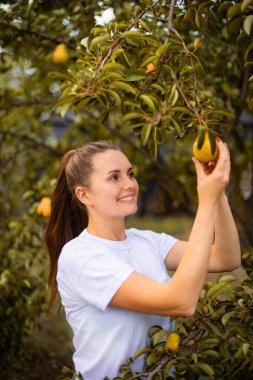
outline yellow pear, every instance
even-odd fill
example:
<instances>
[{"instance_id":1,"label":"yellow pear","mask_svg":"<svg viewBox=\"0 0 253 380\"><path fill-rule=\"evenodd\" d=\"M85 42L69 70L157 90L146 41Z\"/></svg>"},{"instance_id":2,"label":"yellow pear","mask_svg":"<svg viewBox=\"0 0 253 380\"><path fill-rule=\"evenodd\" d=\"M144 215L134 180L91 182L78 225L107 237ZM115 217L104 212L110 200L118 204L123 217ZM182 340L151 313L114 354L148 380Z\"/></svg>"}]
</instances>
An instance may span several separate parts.
<instances>
[{"instance_id":1,"label":"yellow pear","mask_svg":"<svg viewBox=\"0 0 253 380\"><path fill-rule=\"evenodd\" d=\"M180 337L177 333L173 332L169 334L165 344L164 348L167 353L172 353L177 351L179 346L180 341Z\"/></svg>"},{"instance_id":2,"label":"yellow pear","mask_svg":"<svg viewBox=\"0 0 253 380\"><path fill-rule=\"evenodd\" d=\"M38 215L42 215L44 217L48 218L50 216L51 212L51 199L48 197L43 197L40 202L38 206L37 205L37 210L36 210Z\"/></svg>"},{"instance_id":3,"label":"yellow pear","mask_svg":"<svg viewBox=\"0 0 253 380\"><path fill-rule=\"evenodd\" d=\"M216 145L214 155L212 152L210 138L209 134L207 130L205 130L204 135L204 139L202 147L199 150L198 147L198 143L200 136L198 136L193 145L193 154L195 158L201 162L206 163L210 162L211 161L215 161L218 157L218 150Z\"/></svg>"},{"instance_id":4,"label":"yellow pear","mask_svg":"<svg viewBox=\"0 0 253 380\"><path fill-rule=\"evenodd\" d=\"M68 50L66 45L62 43L62 44L57 45L53 53L52 58L53 62L57 64L63 63L67 62L67 61L69 57Z\"/></svg>"}]
</instances>

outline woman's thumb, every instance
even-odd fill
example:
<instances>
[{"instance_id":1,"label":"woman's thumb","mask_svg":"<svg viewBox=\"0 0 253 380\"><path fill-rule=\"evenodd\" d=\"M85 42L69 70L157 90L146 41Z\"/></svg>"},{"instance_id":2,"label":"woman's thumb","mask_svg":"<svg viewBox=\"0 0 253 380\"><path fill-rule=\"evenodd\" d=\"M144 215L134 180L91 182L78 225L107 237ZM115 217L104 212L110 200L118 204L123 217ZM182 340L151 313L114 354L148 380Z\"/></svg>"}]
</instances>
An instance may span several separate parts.
<instances>
[{"instance_id":1,"label":"woman's thumb","mask_svg":"<svg viewBox=\"0 0 253 380\"><path fill-rule=\"evenodd\" d=\"M192 160L195 166L196 172L198 173L199 172L201 168L201 164L196 158L192 157Z\"/></svg>"}]
</instances>

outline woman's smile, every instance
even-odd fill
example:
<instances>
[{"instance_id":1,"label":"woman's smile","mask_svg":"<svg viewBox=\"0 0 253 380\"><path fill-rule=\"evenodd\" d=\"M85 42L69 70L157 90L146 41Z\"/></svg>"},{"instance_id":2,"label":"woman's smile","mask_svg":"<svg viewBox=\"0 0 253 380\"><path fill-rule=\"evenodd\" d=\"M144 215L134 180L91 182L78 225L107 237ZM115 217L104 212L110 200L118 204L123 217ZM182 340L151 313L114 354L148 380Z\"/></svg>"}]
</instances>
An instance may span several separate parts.
<instances>
[{"instance_id":1,"label":"woman's smile","mask_svg":"<svg viewBox=\"0 0 253 380\"><path fill-rule=\"evenodd\" d=\"M125 203L133 203L131 202L135 201L134 195L132 194L133 195L128 195L123 197L117 200L120 202Z\"/></svg>"}]
</instances>

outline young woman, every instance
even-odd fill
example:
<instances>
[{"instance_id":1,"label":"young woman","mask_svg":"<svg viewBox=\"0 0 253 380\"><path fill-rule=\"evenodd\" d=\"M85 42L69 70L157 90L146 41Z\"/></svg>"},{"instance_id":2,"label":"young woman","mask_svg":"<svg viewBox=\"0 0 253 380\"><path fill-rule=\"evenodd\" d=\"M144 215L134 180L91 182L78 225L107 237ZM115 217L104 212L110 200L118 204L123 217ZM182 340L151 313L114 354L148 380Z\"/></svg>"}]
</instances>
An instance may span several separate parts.
<instances>
[{"instance_id":1,"label":"young woman","mask_svg":"<svg viewBox=\"0 0 253 380\"><path fill-rule=\"evenodd\" d=\"M101 380L107 376L111 379L118 375L119 367L140 348L147 345L147 331L153 325L159 325L166 329L170 329L169 316L188 316L194 313L207 271L217 272L230 271L240 266L240 249L237 231L224 190L229 182L230 162L227 146L222 141L218 142L219 158L212 173L207 173L203 164L194 159L197 176L197 187L199 202L196 216L188 242L178 240L166 234L140 230L133 228L126 230L124 224L125 217L137 211L138 186L131 163L118 147L109 141L97 141L67 152L62 160L55 189L52 198L52 210L46 233L46 242L51 261L50 282L52 286L51 305L59 290L68 321L73 330L75 351L73 359L76 371L82 374L84 380ZM136 371L142 371L144 363L142 355L134 362L133 367ZM169 278L167 269L175 270L173 277Z\"/></svg>"}]
</instances>

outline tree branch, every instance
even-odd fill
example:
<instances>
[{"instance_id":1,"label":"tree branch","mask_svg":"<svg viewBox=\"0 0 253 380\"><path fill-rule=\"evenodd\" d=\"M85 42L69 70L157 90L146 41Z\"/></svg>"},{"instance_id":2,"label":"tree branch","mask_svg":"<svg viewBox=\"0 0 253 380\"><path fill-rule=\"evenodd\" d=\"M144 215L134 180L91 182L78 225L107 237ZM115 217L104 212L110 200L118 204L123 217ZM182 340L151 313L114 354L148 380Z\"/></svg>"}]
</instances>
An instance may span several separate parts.
<instances>
[{"instance_id":1,"label":"tree branch","mask_svg":"<svg viewBox=\"0 0 253 380\"><path fill-rule=\"evenodd\" d=\"M9 23L3 19L0 19L0 25L2 25L8 28L14 29L15 30L21 33L26 33L30 35L32 34L40 39L48 40L53 42L56 44L64 43L69 49L76 50L76 47L67 41L62 39L52 37L51 35L41 32L31 29L30 28L30 27L23 28L13 24Z\"/></svg>"},{"instance_id":2,"label":"tree branch","mask_svg":"<svg viewBox=\"0 0 253 380\"><path fill-rule=\"evenodd\" d=\"M48 98L50 99L29 99L25 100L21 99L8 99L8 103L13 106L16 107L20 107L34 105L45 105L52 104L55 100L56 99L52 99ZM5 107L0 105L0 109L5 109ZM6 99L5 100L6 102Z\"/></svg>"},{"instance_id":3,"label":"tree branch","mask_svg":"<svg viewBox=\"0 0 253 380\"><path fill-rule=\"evenodd\" d=\"M169 36L171 29L172 31L173 26L173 22L172 21L174 12L175 4L175 0L171 0L170 9L169 15L168 18L168 33L167 33Z\"/></svg>"},{"instance_id":4,"label":"tree branch","mask_svg":"<svg viewBox=\"0 0 253 380\"><path fill-rule=\"evenodd\" d=\"M0 134L3 134L7 136L11 136L31 145L31 144L35 147L39 148L43 148L47 150L50 153L56 156L57 157L62 157L63 154L64 153L54 148L49 146L45 143L41 141L36 140L28 135L16 133L10 131L6 131L2 132L0 130Z\"/></svg>"}]
</instances>

